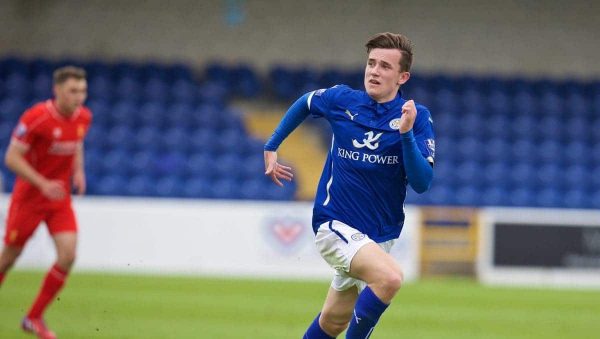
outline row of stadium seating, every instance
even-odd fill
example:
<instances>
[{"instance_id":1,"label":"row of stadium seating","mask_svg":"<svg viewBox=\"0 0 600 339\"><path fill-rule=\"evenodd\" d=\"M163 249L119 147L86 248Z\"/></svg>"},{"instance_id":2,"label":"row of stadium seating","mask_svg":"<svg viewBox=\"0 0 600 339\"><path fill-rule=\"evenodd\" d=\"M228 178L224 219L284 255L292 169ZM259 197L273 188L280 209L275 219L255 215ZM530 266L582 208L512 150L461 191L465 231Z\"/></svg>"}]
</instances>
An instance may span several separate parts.
<instances>
[{"instance_id":1,"label":"row of stadium seating","mask_svg":"<svg viewBox=\"0 0 600 339\"><path fill-rule=\"evenodd\" d=\"M210 64L197 77L190 67L175 65L94 62L82 65L89 71L90 105L95 114L95 121L88 137L87 167L91 175L90 194L250 198L266 199L293 198L294 185L282 191L262 177L261 141L249 137L238 112L228 106L229 98L240 97L289 102L304 92L341 83L362 88L362 70L346 71L325 71L277 66L263 79L248 65L231 65ZM415 75L403 89L404 95L428 106L433 114L437 148L435 177L432 192L423 195L409 194L408 202L423 204L563 207L600 208L600 149L596 146L600 141L600 82L511 79L502 78L435 75ZM42 84L35 84L38 80L49 87L51 70L60 63L38 60L5 59L0 63L0 140L5 146L14 123L25 107L41 97ZM325 140L330 140L329 129L321 128Z\"/></svg>"},{"instance_id":2,"label":"row of stadium seating","mask_svg":"<svg viewBox=\"0 0 600 339\"><path fill-rule=\"evenodd\" d=\"M177 65L119 63L112 65L100 62L86 63L67 61L56 63L44 60L5 59L0 62L0 145L5 149L18 118L27 107L50 96L53 68L66 64L78 64L88 71L89 100L87 104L94 112L94 121L86 139L86 169L88 177L88 193L94 195L140 196L239 199L289 200L294 198L296 187L294 183L281 189L265 178L262 154L263 141L251 137L246 131L240 118L241 113L230 108L222 88L206 81L198 81L189 67ZM5 179L5 190L11 191L15 176L2 166Z\"/></svg>"}]
</instances>

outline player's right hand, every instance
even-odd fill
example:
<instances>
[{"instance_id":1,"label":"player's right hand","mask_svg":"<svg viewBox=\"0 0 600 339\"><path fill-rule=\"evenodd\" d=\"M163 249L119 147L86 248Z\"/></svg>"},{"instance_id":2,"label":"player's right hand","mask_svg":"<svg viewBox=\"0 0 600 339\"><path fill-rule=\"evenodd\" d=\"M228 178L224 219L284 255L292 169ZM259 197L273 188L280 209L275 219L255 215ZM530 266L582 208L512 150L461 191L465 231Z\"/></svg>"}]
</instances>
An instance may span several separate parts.
<instances>
[{"instance_id":1,"label":"player's right hand","mask_svg":"<svg viewBox=\"0 0 600 339\"><path fill-rule=\"evenodd\" d=\"M66 195L66 191L62 181L58 180L46 180L40 188L42 194L51 200L60 200L64 199Z\"/></svg>"},{"instance_id":2,"label":"player's right hand","mask_svg":"<svg viewBox=\"0 0 600 339\"><path fill-rule=\"evenodd\" d=\"M273 182L279 186L283 187L283 183L279 180L282 179L292 182L291 181L293 177L292 168L282 165L277 162L277 153L272 151L264 151L265 169L265 175L270 177Z\"/></svg>"}]
</instances>

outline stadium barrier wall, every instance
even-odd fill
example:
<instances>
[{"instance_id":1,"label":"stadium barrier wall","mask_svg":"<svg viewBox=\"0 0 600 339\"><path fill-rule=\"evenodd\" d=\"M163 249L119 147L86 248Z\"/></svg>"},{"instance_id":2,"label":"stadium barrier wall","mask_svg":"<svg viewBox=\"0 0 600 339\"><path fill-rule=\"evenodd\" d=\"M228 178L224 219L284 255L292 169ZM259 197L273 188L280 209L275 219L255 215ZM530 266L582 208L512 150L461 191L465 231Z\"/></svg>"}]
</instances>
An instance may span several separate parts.
<instances>
[{"instance_id":1,"label":"stadium barrier wall","mask_svg":"<svg viewBox=\"0 0 600 339\"><path fill-rule=\"evenodd\" d=\"M479 279L484 283L493 284L564 287L591 287L600 288L600 212L588 210L564 210L512 208L490 208L482 211L482 229L480 233L480 248L477 271Z\"/></svg>"},{"instance_id":2,"label":"stadium barrier wall","mask_svg":"<svg viewBox=\"0 0 600 339\"><path fill-rule=\"evenodd\" d=\"M269 202L151 199L86 197L74 199L74 205L80 229L76 270L132 273L177 274L295 279L331 279L333 272L318 254L314 245L311 224L312 204L303 202ZM393 248L392 253L402 265L407 280L417 279L419 245L418 236L419 214L415 207L407 207L407 220L402 235ZM48 268L55 258L53 246L46 229L43 225L36 232L17 263L17 268ZM1 196L0 201L2 220L6 219L8 196ZM4 235L4 221L0 233Z\"/></svg>"}]
</instances>

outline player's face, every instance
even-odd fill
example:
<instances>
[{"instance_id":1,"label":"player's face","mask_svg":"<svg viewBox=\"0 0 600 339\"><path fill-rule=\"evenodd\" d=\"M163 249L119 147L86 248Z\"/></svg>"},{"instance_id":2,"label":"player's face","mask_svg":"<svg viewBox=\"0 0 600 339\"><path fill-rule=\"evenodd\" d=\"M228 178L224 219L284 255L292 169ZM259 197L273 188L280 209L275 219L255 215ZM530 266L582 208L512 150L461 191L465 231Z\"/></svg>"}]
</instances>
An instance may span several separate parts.
<instances>
[{"instance_id":1,"label":"player's face","mask_svg":"<svg viewBox=\"0 0 600 339\"><path fill-rule=\"evenodd\" d=\"M399 87L407 81L410 76L408 72L401 71L400 64L401 52L397 49L385 49L377 48L370 51L367 62L364 79L364 85L367 92L371 98L380 103L391 101L396 97Z\"/></svg>"},{"instance_id":2,"label":"player's face","mask_svg":"<svg viewBox=\"0 0 600 339\"><path fill-rule=\"evenodd\" d=\"M79 107L84 104L87 97L87 81L83 79L70 78L61 84L54 85L54 92L57 104L61 110L66 113L72 113Z\"/></svg>"}]
</instances>

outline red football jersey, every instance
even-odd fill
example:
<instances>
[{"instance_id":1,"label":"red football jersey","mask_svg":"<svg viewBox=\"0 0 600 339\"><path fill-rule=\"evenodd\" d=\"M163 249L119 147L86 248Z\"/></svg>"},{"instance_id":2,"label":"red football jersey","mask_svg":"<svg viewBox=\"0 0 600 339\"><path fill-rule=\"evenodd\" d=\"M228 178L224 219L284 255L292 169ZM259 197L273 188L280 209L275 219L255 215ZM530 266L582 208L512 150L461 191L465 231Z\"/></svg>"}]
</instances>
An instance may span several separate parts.
<instances>
[{"instance_id":1,"label":"red football jersey","mask_svg":"<svg viewBox=\"0 0 600 339\"><path fill-rule=\"evenodd\" d=\"M81 146L91 123L92 117L91 111L85 107L78 108L69 119L59 113L53 100L38 103L24 113L20 119L19 123L13 132L12 141L28 147L28 152L24 155L30 165L46 178L62 181L68 194L66 199L59 201L51 201L47 198L35 187L25 180L17 176L12 197L13 201L23 201L29 203L38 203L46 206L70 203L71 181L74 164L74 158L77 148Z\"/></svg>"}]
</instances>

